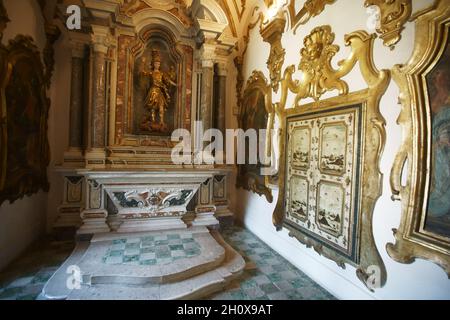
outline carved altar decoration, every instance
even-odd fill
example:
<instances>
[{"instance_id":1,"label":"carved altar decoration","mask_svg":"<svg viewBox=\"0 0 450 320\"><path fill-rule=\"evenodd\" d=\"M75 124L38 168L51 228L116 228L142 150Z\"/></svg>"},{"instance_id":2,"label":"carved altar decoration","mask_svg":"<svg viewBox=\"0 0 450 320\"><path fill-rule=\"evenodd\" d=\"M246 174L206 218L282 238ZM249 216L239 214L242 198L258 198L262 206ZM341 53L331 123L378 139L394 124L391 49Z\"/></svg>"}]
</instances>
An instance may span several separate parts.
<instances>
[{"instance_id":1,"label":"carved altar decoration","mask_svg":"<svg viewBox=\"0 0 450 320\"><path fill-rule=\"evenodd\" d=\"M140 132L146 132L154 134L166 134L174 130L172 123L175 109L176 101L172 101L172 95L174 95L172 88L177 86L176 80L177 76L174 64L166 64L167 71L160 70L162 63L160 50L153 48L151 51L152 55L151 68L147 70L146 63L146 57L141 57L142 67L140 74L147 79L142 79L144 83L148 82L147 89L144 96L141 91L142 85L135 86L134 104L136 110L140 110L139 106L143 103L149 114L141 117Z\"/></svg>"},{"instance_id":2,"label":"carved altar decoration","mask_svg":"<svg viewBox=\"0 0 450 320\"><path fill-rule=\"evenodd\" d=\"M381 17L380 26L376 30L382 39L385 46L390 47L392 51L395 45L401 40L401 32L403 31L405 23L408 21L412 13L412 0L365 0L365 7L373 6L374 5L380 8Z\"/></svg>"},{"instance_id":3,"label":"carved altar decoration","mask_svg":"<svg viewBox=\"0 0 450 320\"><path fill-rule=\"evenodd\" d=\"M407 64L394 66L393 77L401 90L400 101L402 107L398 122L402 126L403 140L391 173L391 186L394 200L400 200L402 204L402 216L399 228L394 230L395 244L387 244L387 251L394 260L403 263L412 263L417 258L430 260L442 267L450 277L450 176L449 172L450 152L450 0L438 1L434 9L419 16L416 21L416 37L415 48L411 59Z\"/></svg>"},{"instance_id":4,"label":"carved altar decoration","mask_svg":"<svg viewBox=\"0 0 450 320\"><path fill-rule=\"evenodd\" d=\"M288 67L281 82L281 99L273 111L279 119L281 128L279 182L279 199L273 215L273 223L279 231L284 227L290 231L290 235L322 255L334 261L342 268L349 264L357 268L357 277L371 290L384 285L386 281L385 267L374 242L372 226L373 209L382 189L382 175L379 168L380 159L385 142L384 120L379 111L379 102L390 81L390 72L385 70L378 71L372 61L374 36L362 31L357 31L345 36L345 43L352 49L348 59L338 62L338 69L334 69L331 64L334 56L340 49L334 42L335 37L330 26L315 27L305 39L298 70L303 74L301 80L293 80L295 66ZM342 78L353 70L358 62L368 89L350 93L347 84ZM288 92L296 94L294 108L285 109ZM322 100L322 95L336 89L338 96ZM313 103L301 104L302 99L313 98Z\"/></svg>"},{"instance_id":5,"label":"carved altar decoration","mask_svg":"<svg viewBox=\"0 0 450 320\"><path fill-rule=\"evenodd\" d=\"M0 122L1 126L0 135L1 168L0 177L0 204L7 200L13 202L26 196L30 196L41 190L48 191L49 187L47 176L47 169L50 159L47 132L47 125L50 102L46 95L46 84L44 76L44 67L41 60L39 51L31 37L19 35L6 46L0 45L0 89L1 93L0 108Z\"/></svg>"},{"instance_id":6,"label":"carved altar decoration","mask_svg":"<svg viewBox=\"0 0 450 320\"><path fill-rule=\"evenodd\" d=\"M163 28L152 27L144 30L139 37L124 35L119 36L118 45L118 75L115 113L114 144L111 148L112 154L111 160L114 164L115 152L119 157L119 152L126 150L133 154L131 150L137 147L141 147L144 154L150 148L160 148L161 153L169 154L173 144L170 140L171 134L174 129L181 128L191 129L191 111L193 50L191 46L176 41L172 34ZM121 153L122 157L127 153ZM169 157L166 162L170 161ZM166 149L165 153L162 149Z\"/></svg>"},{"instance_id":7,"label":"carved altar decoration","mask_svg":"<svg viewBox=\"0 0 450 320\"><path fill-rule=\"evenodd\" d=\"M269 115L272 114L271 88L262 72L258 71L254 71L247 82L243 95L242 108L239 113L239 127L245 131L249 129L255 129L259 139L261 138L259 134L259 129L267 129L270 122ZM259 159L257 164L250 164L247 152L245 165L238 165L237 187L241 187L245 189L266 197L267 201L272 202L273 198L271 190L266 185L266 181L267 177L261 175L261 170L263 166ZM261 146L260 140L257 147ZM267 150L263 151L265 155ZM262 154L258 149L259 154Z\"/></svg>"},{"instance_id":8,"label":"carved altar decoration","mask_svg":"<svg viewBox=\"0 0 450 320\"><path fill-rule=\"evenodd\" d=\"M295 35L295 32L300 25L304 25L312 18L321 14L324 10L326 6L332 4L336 2L336 0L307 0L301 9L297 13L295 6L295 0L291 0L288 6L288 10L290 18L291 24L291 29L293 29Z\"/></svg>"},{"instance_id":9,"label":"carved altar decoration","mask_svg":"<svg viewBox=\"0 0 450 320\"><path fill-rule=\"evenodd\" d=\"M173 130L182 129L189 131L191 137L203 136L194 123L195 119L207 120L218 114L225 115L226 105L226 72L217 67L231 62L231 53L236 41L229 34L227 15L216 1L140 0L84 0L84 24L90 27L70 32L69 38L74 45L72 49L72 71L70 105L69 147L64 159L63 167L55 169L64 176L64 191L56 224L63 227L81 226L77 232L84 235L108 232L161 230L183 228L188 225L216 227L219 221L215 218L232 219L232 214L228 208L228 195L225 188L232 168L196 163L175 163L172 159L172 151L179 141L172 141ZM206 184L212 192L203 196L201 204L195 197L198 188ZM85 124L79 117L80 112L90 114ZM111 177L117 180L104 184L104 177ZM221 82L214 86L215 75ZM197 105L192 109L193 97ZM221 182L212 183L219 177Z\"/></svg>"}]
</instances>

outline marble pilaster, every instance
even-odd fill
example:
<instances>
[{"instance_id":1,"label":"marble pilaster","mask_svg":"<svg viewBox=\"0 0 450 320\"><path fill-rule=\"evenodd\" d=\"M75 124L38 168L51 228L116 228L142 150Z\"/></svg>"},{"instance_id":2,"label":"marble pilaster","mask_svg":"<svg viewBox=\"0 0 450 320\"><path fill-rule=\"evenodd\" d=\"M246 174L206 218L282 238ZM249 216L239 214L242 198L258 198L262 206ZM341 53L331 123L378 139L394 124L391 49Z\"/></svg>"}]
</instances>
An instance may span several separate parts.
<instances>
[{"instance_id":1,"label":"marble pilaster","mask_svg":"<svg viewBox=\"0 0 450 320\"><path fill-rule=\"evenodd\" d=\"M227 94L226 90L227 72L226 65L222 63L219 63L217 68L218 74L217 73L218 78L217 99L217 110L215 111L217 115L216 117L217 121L217 127L222 133L225 137L226 129L226 94Z\"/></svg>"},{"instance_id":2,"label":"marble pilaster","mask_svg":"<svg viewBox=\"0 0 450 320\"><path fill-rule=\"evenodd\" d=\"M84 166L83 149L83 124L84 102L84 94L85 94L83 85L84 79L84 69L85 47L85 43L76 36L71 35L70 39L72 46L71 81L70 106L69 133L69 146L67 150L64 154L64 166L76 168Z\"/></svg>"},{"instance_id":3,"label":"marble pilaster","mask_svg":"<svg viewBox=\"0 0 450 320\"><path fill-rule=\"evenodd\" d=\"M90 167L103 166L105 162L106 130L107 130L106 89L106 58L111 42L111 38L108 27L92 26L93 30L92 41L92 80L89 129L89 137L88 152L86 156L87 166Z\"/></svg>"},{"instance_id":4,"label":"marble pilaster","mask_svg":"<svg viewBox=\"0 0 450 320\"><path fill-rule=\"evenodd\" d=\"M214 71L214 63L213 58L215 49L215 45L204 44L202 48L201 54L202 76L202 90L200 99L201 103L200 105L201 115L200 119L203 123L203 128L205 131L212 128L213 122L212 105L213 107L213 93Z\"/></svg>"}]
</instances>

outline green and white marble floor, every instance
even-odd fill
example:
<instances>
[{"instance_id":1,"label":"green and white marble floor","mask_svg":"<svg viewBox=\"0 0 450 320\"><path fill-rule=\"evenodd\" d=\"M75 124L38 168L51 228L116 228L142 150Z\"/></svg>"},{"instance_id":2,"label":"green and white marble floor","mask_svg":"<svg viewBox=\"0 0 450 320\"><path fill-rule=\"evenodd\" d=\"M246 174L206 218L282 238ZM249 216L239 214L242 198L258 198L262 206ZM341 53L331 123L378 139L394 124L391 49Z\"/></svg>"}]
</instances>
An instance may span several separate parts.
<instances>
[{"instance_id":1,"label":"green and white marble floor","mask_svg":"<svg viewBox=\"0 0 450 320\"><path fill-rule=\"evenodd\" d=\"M234 227L223 231L222 234L225 240L239 252L247 262L247 266L243 274L238 281L231 283L225 291L208 298L216 300L322 300L335 299L332 295L283 258L250 232L242 228ZM72 242L60 242L44 241L36 245L9 267L0 274L0 300L32 300L37 298L46 282L70 254L74 246ZM170 248L171 244L163 242L157 244L163 246L169 245L170 252L175 250L178 255L182 253L177 251L188 250L187 256L195 253L191 252L194 248L184 246ZM144 239L144 241L161 241L168 240L175 241L179 239ZM132 249L125 246L125 248L116 248L120 250ZM120 254L122 260L125 251ZM157 249L165 249L161 247Z\"/></svg>"}]
</instances>

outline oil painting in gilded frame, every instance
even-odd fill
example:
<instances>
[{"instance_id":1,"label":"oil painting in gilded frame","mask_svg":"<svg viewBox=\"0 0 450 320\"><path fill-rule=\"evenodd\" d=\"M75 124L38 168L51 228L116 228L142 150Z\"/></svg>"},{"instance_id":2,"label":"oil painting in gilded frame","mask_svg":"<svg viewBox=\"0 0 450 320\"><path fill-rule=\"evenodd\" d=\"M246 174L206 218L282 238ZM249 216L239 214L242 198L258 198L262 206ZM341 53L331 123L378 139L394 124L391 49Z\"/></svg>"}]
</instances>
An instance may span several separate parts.
<instances>
[{"instance_id":1,"label":"oil painting in gilded frame","mask_svg":"<svg viewBox=\"0 0 450 320\"><path fill-rule=\"evenodd\" d=\"M374 241L372 221L375 204L382 192L382 176L379 165L386 139L385 122L379 110L379 103L390 82L391 77L389 70L378 70L373 63L373 48L375 36L363 31L356 31L345 36L345 43L351 51L346 59L339 62L336 70L331 61L340 48L334 43L335 37L330 25L315 27L303 41L304 47L300 52L301 59L297 69L304 74L300 80L293 79L297 66L288 66L281 81L281 101L273 105L272 116L277 118L281 132L278 144L280 152L279 163L279 198L273 214L273 222L277 230L287 229L290 235L323 256L334 261L343 269L348 264L355 267L357 278L372 291L385 285L387 278L386 268ZM357 63L368 88L354 92L349 92L349 86L342 78L351 72ZM295 94L294 105L290 108L285 107L289 93ZM338 96L321 100L323 94L337 90ZM302 103L306 98L312 98L314 102Z\"/></svg>"},{"instance_id":2,"label":"oil painting in gilded frame","mask_svg":"<svg viewBox=\"0 0 450 320\"><path fill-rule=\"evenodd\" d=\"M436 1L435 6L424 12L416 18L416 43L412 57L407 64L396 66L393 72L394 79L401 89L400 99L402 106L399 122L403 129L404 140L398 153L391 174L391 186L394 198L402 202L402 217L399 228L394 230L395 242L387 245L388 254L398 262L411 263L417 258L429 259L442 267L450 277L450 0Z\"/></svg>"},{"instance_id":3,"label":"oil painting in gilded frame","mask_svg":"<svg viewBox=\"0 0 450 320\"><path fill-rule=\"evenodd\" d=\"M267 130L270 120L270 116L272 107L271 98L271 87L263 73L259 71L254 71L248 80L243 95L242 104L238 119L240 128L246 131L250 129L255 129L257 133L258 144L258 148L264 145L266 150L271 145L267 143L268 135L264 136L266 141L258 141L263 138L260 134L260 130ZM250 164L249 159L248 148L246 148L245 164L238 165L237 187L241 187L246 190L251 191L265 197L270 204L273 200L272 192L268 185L268 177L261 174L261 170L266 165L261 162L260 156L258 155L257 164ZM267 157L268 152L257 150L259 155L264 155ZM245 144L250 148L248 139L247 138Z\"/></svg>"}]
</instances>

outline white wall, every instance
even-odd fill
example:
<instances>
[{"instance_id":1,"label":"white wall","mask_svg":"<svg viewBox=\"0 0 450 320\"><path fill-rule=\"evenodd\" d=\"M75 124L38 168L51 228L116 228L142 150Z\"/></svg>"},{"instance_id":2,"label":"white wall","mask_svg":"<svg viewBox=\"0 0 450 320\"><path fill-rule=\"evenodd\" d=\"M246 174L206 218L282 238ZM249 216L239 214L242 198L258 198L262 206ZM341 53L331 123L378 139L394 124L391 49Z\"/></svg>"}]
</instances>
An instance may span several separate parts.
<instances>
[{"instance_id":1,"label":"white wall","mask_svg":"<svg viewBox=\"0 0 450 320\"><path fill-rule=\"evenodd\" d=\"M47 232L51 232L54 223L58 216L58 207L61 205L63 197L63 181L61 173L56 170L56 167L61 166L63 162L64 153L68 148L69 143L70 103L71 69L72 54L67 35L65 34L66 30L63 30L61 37L55 44L54 48L55 52L55 68L52 80L52 87L50 91L50 96L52 103L49 115L49 141L51 152L51 160L48 171L49 181L51 186L48 197L47 224Z\"/></svg>"},{"instance_id":2,"label":"white wall","mask_svg":"<svg viewBox=\"0 0 450 320\"><path fill-rule=\"evenodd\" d=\"M14 204L4 203L0 206L0 270L6 266L34 241L45 232L47 198L46 194L41 192L30 197L26 197L22 200L18 200ZM33 0L5 0L4 4L11 21L4 32L3 43L6 44L18 34L28 35L33 37L41 53L45 46L46 40L43 21L37 1Z\"/></svg>"},{"instance_id":3,"label":"white wall","mask_svg":"<svg viewBox=\"0 0 450 320\"><path fill-rule=\"evenodd\" d=\"M236 195L236 214L250 230L291 262L340 299L450 299L450 281L442 269L429 261L419 260L410 265L400 264L392 260L388 255L385 248L386 244L394 241L391 228L397 228L400 221L401 207L399 202L392 202L390 198L389 174L393 161L401 140L401 131L396 122L400 109L397 103L399 90L392 81L381 103L381 111L387 122L387 141L381 164L381 169L384 176L383 194L376 206L373 220L375 241L386 266L388 276L386 285L372 293L357 279L354 268L348 265L344 271L331 261L318 255L314 250L308 249L296 240L289 237L287 231L276 232L272 224L272 214L278 194L274 193L274 203L269 205L265 199L253 194L239 190ZM282 39L283 46L286 50L286 59L284 67L293 64L298 65L300 58L299 52L303 45L303 39L314 27L329 24L336 35L336 43L340 46L340 50L334 60L336 62L347 57L349 52L344 43L344 35L360 29L365 30L368 16L362 1L339 1L327 7L321 15L310 20L307 25L300 27L295 35L288 28ZM382 45L382 41L377 38L374 50L375 64L381 69L390 69L394 64L407 62L412 52L414 41L414 23L408 23L403 33L403 38L394 51ZM253 70L262 70L268 79L266 63L269 52L269 45L263 41L256 27L251 33L251 38L246 57L244 72L246 80ZM351 92L366 87L357 67L350 75L344 78L350 86ZM414 12L432 3L432 0L416 0L414 4ZM273 101L278 101L279 96L275 95ZM326 98L336 94L326 94ZM299 8L303 1L298 1ZM292 96L288 103L292 103ZM265 7L261 2L260 7Z\"/></svg>"}]
</instances>

